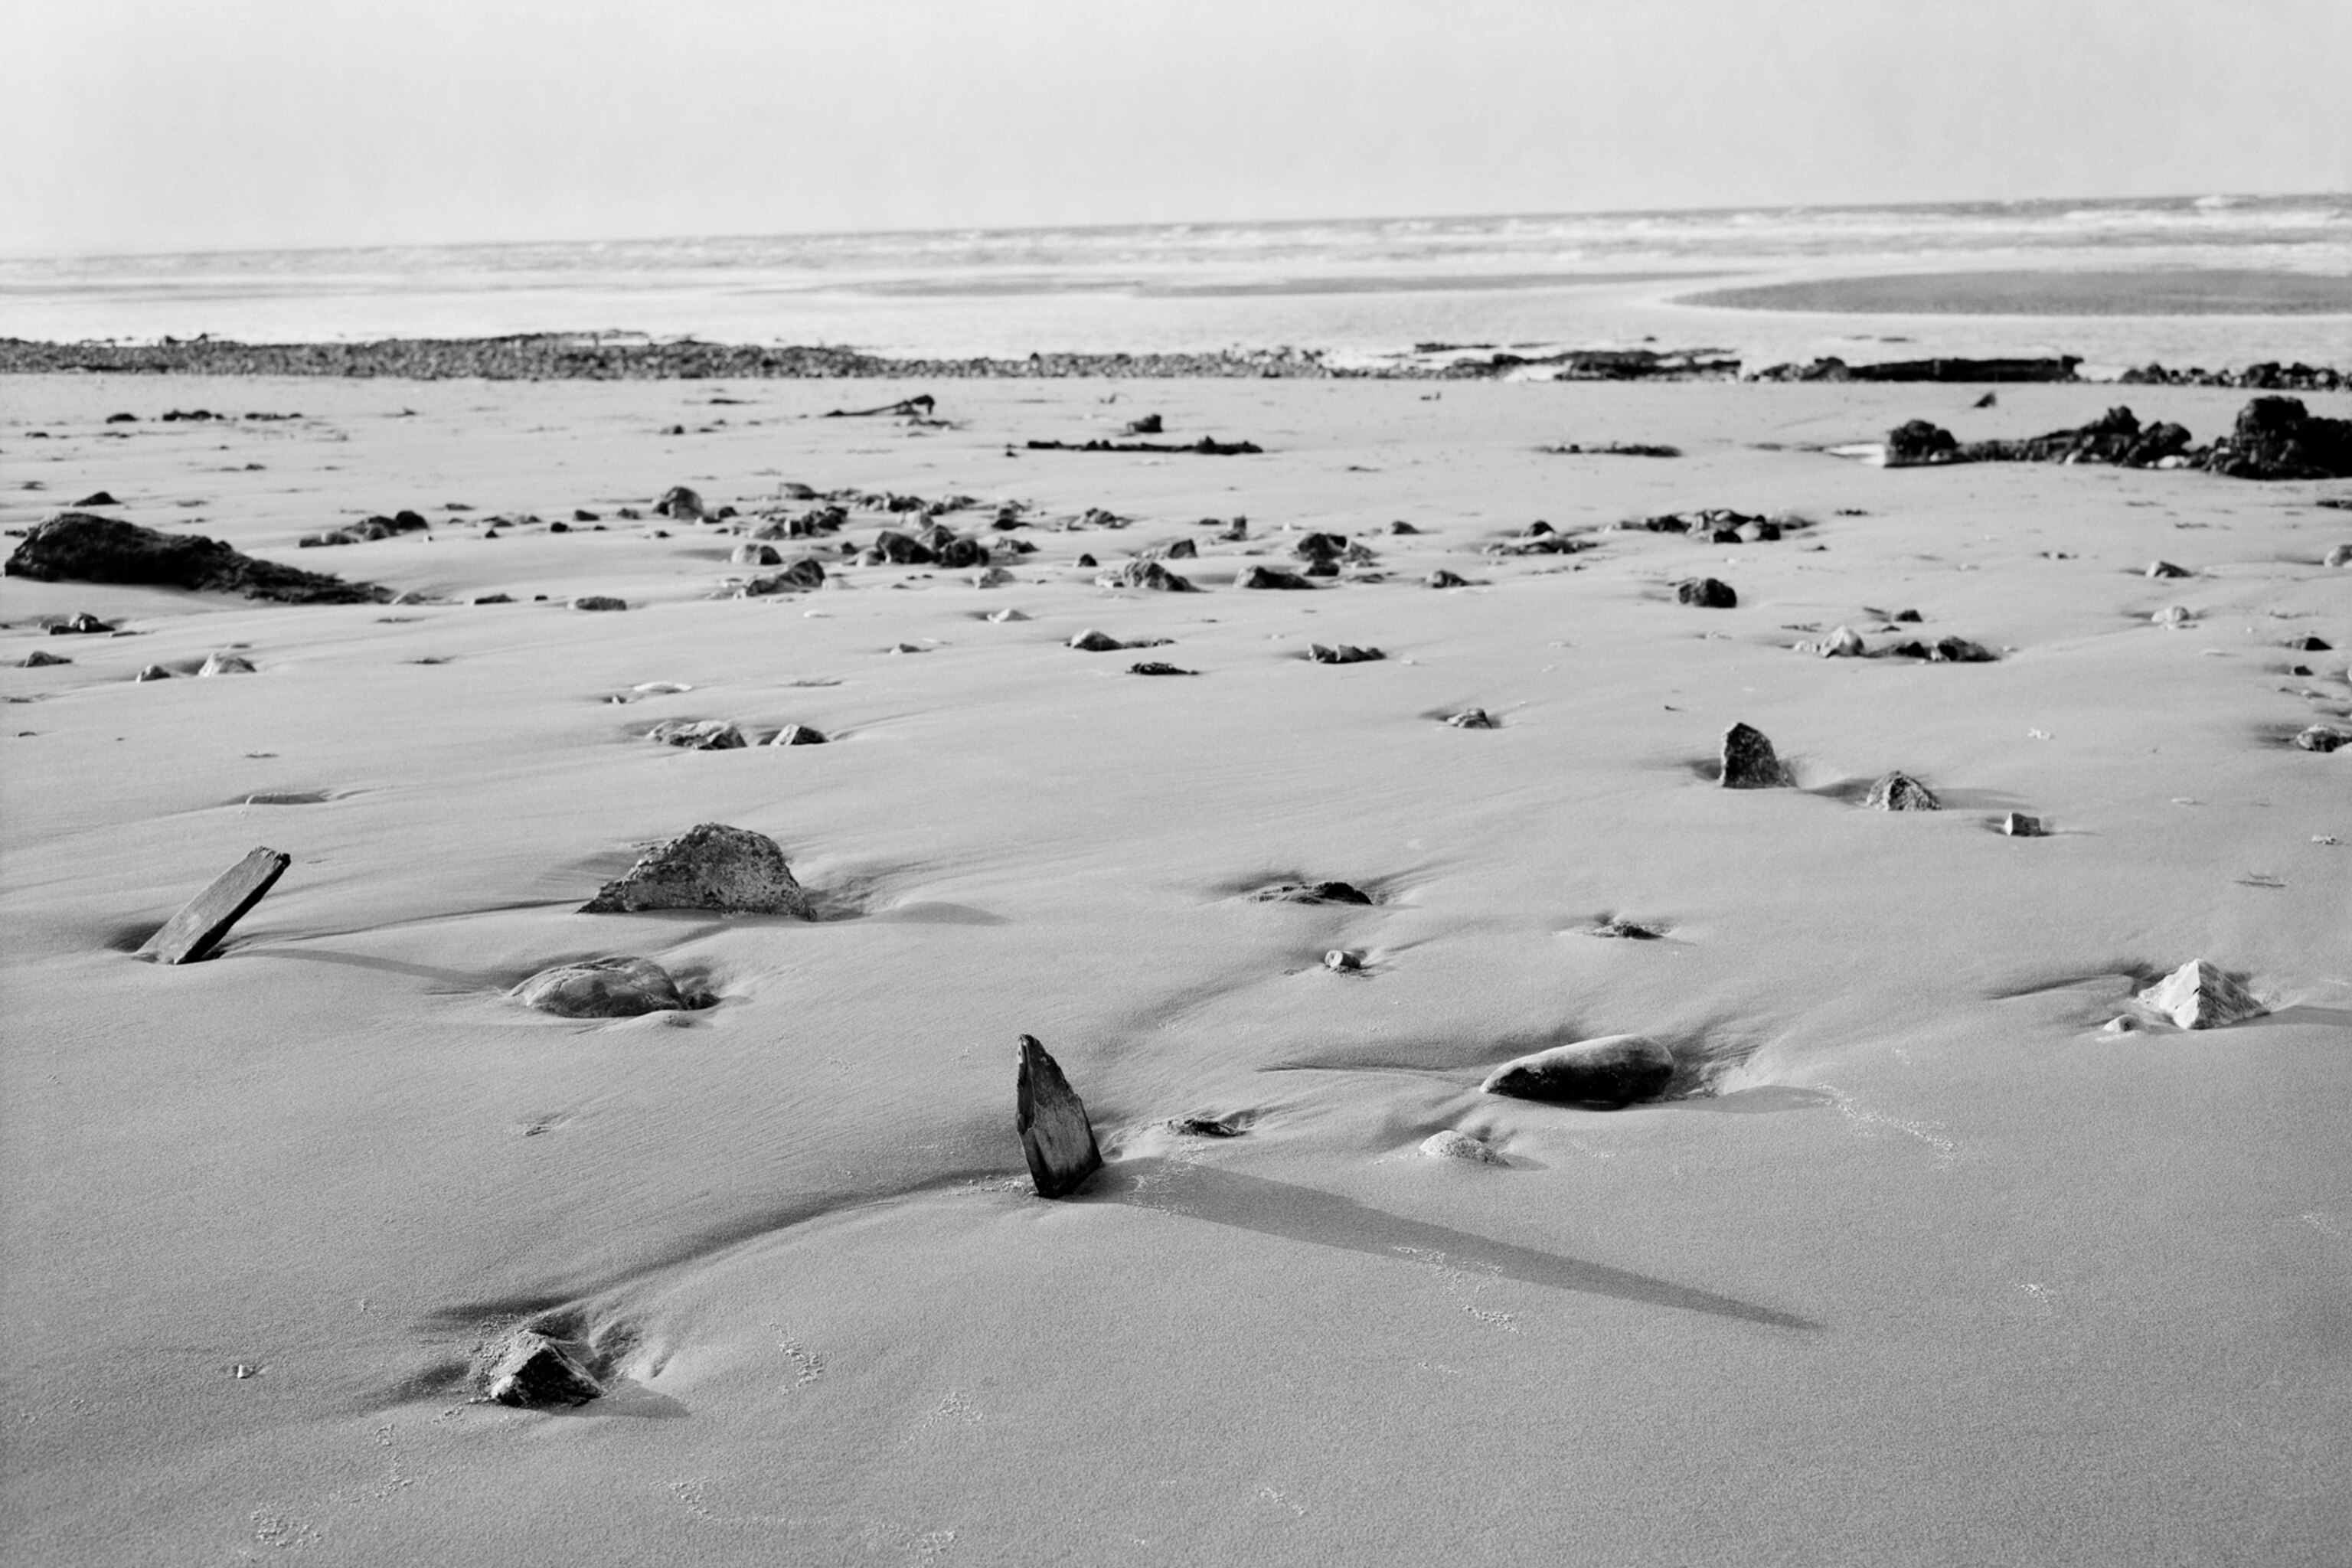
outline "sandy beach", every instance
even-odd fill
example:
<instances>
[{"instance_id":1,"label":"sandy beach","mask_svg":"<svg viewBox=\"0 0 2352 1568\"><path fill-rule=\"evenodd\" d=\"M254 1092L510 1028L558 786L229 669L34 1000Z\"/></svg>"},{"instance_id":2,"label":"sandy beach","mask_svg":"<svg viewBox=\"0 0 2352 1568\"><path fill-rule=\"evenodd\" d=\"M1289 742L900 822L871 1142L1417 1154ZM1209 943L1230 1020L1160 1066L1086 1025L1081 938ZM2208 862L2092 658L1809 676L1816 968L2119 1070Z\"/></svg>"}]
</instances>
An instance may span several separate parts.
<instances>
[{"instance_id":1,"label":"sandy beach","mask_svg":"<svg viewBox=\"0 0 2352 1568\"><path fill-rule=\"evenodd\" d=\"M1939 385L1250 381L483 383L65 375L0 377L0 525L20 531L102 489L101 513L389 589L404 603L294 606L160 589L0 579L5 1234L9 1560L26 1563L1852 1564L2320 1564L2343 1560L2352 1407L2352 754L2293 747L2305 726L2352 723L2352 570L2321 563L2352 535L2351 487L2037 463L1889 469L1832 453L1924 417L1970 441L2077 426L2119 402L2210 439L2248 396L2221 387ZM709 822L772 837L821 918L576 911L647 847ZM840 532L773 543L824 563L822 589L738 598L749 528L811 510L786 487L977 500L937 521L995 544L1004 581L842 553L922 519L856 504ZM1673 1048L1676 1097L1605 1112L1480 1093L1488 1070L1544 1046L1630 1032ZM1049 1048L1090 1110L1107 1167L1074 1197L1036 1196L1013 1125L1016 1041ZM535 1316L609 1352L607 1396L557 1412L478 1402L466 1374L479 1346ZM552 963L622 953L655 959L714 1005L612 1022L545 1016L508 993ZM263 845L292 864L210 962L163 967L131 952L213 877ZM2196 959L2240 977L2267 1011L2221 1030L2176 1030L2133 995ZM1237 587L1318 531L1365 548L1308 593ZM1709 770L1734 722L1769 735L1794 787L1724 790ZM1062 451L1156 413L1171 443L1250 441L1255 456ZM1814 655L1841 626L1868 646L1968 638L1990 663ZM1784 522L1776 541L1641 528L1715 507ZM754 744L694 752L646 738L664 720L731 721ZM406 509L429 529L331 549L299 539ZM1892 769L1927 784L1939 813L1869 810L1864 792ZM1198 594L1097 584L1154 549ZM1335 879L1366 905L1257 901L1266 885ZM929 391L932 419L820 417ZM1449 1128L1485 1142L1499 1163L1420 1153ZM730 520L654 516L681 484ZM1691 578L1729 584L1735 608L1676 602ZM40 621L88 612L116 635L54 635ZM1539 520L1577 549L1510 553ZM1379 648L1381 659L1322 665L1311 644ZM1676 458L1543 449L1669 444ZM1150 652L1071 648L1091 628ZM758 744L795 723L830 744Z\"/></svg>"}]
</instances>

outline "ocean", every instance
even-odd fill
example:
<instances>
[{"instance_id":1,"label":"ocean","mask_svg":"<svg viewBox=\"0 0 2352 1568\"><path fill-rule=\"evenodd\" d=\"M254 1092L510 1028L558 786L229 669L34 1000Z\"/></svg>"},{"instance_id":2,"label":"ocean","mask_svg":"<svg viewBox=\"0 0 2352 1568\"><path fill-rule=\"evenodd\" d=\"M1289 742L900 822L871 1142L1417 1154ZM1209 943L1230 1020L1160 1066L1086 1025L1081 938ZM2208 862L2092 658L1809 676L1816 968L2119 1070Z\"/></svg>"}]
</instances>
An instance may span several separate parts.
<instances>
[{"instance_id":1,"label":"ocean","mask_svg":"<svg viewBox=\"0 0 2352 1568\"><path fill-rule=\"evenodd\" d=\"M2352 195L1735 210L625 240L0 260L0 336L61 341L216 337L277 342L598 331L766 344L836 344L887 354L1016 356L1037 351L1159 353L1291 345L1368 363L1441 342L1527 349L1639 346L1724 349L1755 364L1835 354L1855 363L1941 355L2080 354L2095 369L2148 363L2215 367L2267 360L2352 365Z\"/></svg>"}]
</instances>

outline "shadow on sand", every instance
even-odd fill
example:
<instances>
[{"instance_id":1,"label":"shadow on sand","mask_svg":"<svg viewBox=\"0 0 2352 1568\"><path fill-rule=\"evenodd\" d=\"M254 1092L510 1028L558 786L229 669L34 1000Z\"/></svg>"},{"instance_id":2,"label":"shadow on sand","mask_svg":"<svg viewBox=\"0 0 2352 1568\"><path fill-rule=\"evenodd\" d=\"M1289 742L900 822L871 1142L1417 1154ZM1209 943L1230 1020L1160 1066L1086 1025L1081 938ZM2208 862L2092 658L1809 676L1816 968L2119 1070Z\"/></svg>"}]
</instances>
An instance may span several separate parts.
<instances>
[{"instance_id":1,"label":"shadow on sand","mask_svg":"<svg viewBox=\"0 0 2352 1568\"><path fill-rule=\"evenodd\" d=\"M1197 1163L1140 1158L1106 1168L1079 1200L1121 1203L1288 1239L1402 1260L1406 1249L1442 1252L1451 1261L1481 1264L1525 1283L1746 1321L1778 1328L1818 1332L1823 1325L1796 1315L1658 1278L1523 1247L1453 1228L1392 1215L1336 1194Z\"/></svg>"}]
</instances>

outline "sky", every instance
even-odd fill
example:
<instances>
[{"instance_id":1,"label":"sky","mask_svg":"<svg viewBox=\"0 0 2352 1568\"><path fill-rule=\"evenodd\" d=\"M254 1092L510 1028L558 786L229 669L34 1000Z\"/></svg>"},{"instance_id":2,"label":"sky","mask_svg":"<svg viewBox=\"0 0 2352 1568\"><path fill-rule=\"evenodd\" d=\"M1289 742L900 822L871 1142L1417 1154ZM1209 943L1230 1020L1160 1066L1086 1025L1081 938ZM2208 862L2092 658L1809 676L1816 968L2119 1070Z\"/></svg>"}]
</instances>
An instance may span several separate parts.
<instances>
[{"instance_id":1,"label":"sky","mask_svg":"<svg viewBox=\"0 0 2352 1568\"><path fill-rule=\"evenodd\" d=\"M9 0L0 7L0 254L66 255L387 244L2100 196L2352 192L2352 0Z\"/></svg>"}]
</instances>

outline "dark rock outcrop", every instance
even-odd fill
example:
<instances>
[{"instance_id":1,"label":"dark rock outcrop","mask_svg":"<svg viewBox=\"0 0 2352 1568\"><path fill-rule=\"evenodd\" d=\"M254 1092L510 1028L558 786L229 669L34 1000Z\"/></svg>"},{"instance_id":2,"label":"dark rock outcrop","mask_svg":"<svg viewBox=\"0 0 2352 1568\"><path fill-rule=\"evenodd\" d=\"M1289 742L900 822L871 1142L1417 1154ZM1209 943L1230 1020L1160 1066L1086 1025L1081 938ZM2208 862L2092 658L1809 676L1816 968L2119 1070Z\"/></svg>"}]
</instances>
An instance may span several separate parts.
<instances>
[{"instance_id":1,"label":"dark rock outcrop","mask_svg":"<svg viewBox=\"0 0 2352 1568\"><path fill-rule=\"evenodd\" d=\"M1328 645L1314 643L1309 646L1307 658L1313 662L1338 665L1382 660L1386 656L1381 648L1345 644Z\"/></svg>"},{"instance_id":2,"label":"dark rock outcrop","mask_svg":"<svg viewBox=\"0 0 2352 1568\"><path fill-rule=\"evenodd\" d=\"M0 568L7 574L44 581L71 581L164 586L202 591L242 594L245 597L298 604L381 604L391 596L388 590L248 557L226 543L202 536L168 534L118 520L69 510L34 527Z\"/></svg>"},{"instance_id":3,"label":"dark rock outcrop","mask_svg":"<svg viewBox=\"0 0 2352 1568\"><path fill-rule=\"evenodd\" d=\"M2239 414L2231 432L2200 458L2198 466L2231 477L2259 479L2309 479L2352 477L2352 420L2311 416L2301 399L2273 395L2252 398Z\"/></svg>"}]
</instances>

